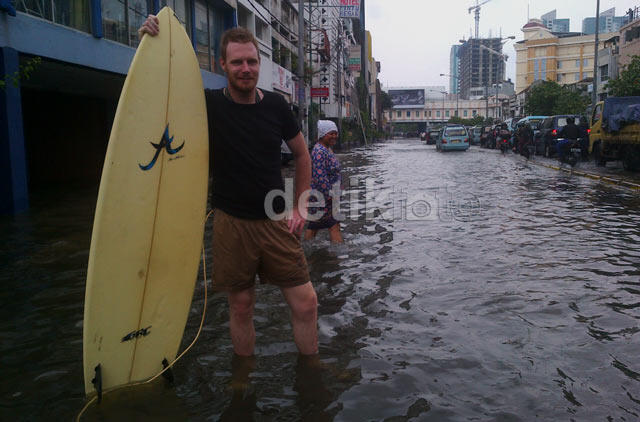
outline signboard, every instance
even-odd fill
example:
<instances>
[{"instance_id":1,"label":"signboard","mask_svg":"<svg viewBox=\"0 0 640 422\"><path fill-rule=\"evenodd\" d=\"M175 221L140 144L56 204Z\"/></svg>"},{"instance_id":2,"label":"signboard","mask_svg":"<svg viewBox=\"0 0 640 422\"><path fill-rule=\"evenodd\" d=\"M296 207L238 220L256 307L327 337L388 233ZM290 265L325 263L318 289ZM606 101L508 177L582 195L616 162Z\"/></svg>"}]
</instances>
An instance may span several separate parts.
<instances>
[{"instance_id":1,"label":"signboard","mask_svg":"<svg viewBox=\"0 0 640 422\"><path fill-rule=\"evenodd\" d=\"M360 72L361 68L361 60L360 51L361 53L360 47L356 46L352 46L349 50L349 59L348 64L349 70L356 71Z\"/></svg>"},{"instance_id":2,"label":"signboard","mask_svg":"<svg viewBox=\"0 0 640 422\"><path fill-rule=\"evenodd\" d=\"M356 71L360 71L361 69L361 63L360 65L361 60L360 57L350 57L349 60L348 66L349 70Z\"/></svg>"},{"instance_id":3,"label":"signboard","mask_svg":"<svg viewBox=\"0 0 640 422\"><path fill-rule=\"evenodd\" d=\"M312 86L311 91L311 97L329 97L329 87L317 87L313 88Z\"/></svg>"},{"instance_id":4,"label":"signboard","mask_svg":"<svg viewBox=\"0 0 640 422\"><path fill-rule=\"evenodd\" d=\"M389 95L394 108L402 108L420 106L424 106L425 100L424 89L397 89L395 90L389 90Z\"/></svg>"},{"instance_id":5,"label":"signboard","mask_svg":"<svg viewBox=\"0 0 640 422\"><path fill-rule=\"evenodd\" d=\"M289 94L293 94L293 86L292 75L290 71L280 66L273 62L272 67L272 76L273 80L272 84L273 88L285 93Z\"/></svg>"},{"instance_id":6,"label":"signboard","mask_svg":"<svg viewBox=\"0 0 640 422\"><path fill-rule=\"evenodd\" d=\"M340 0L340 11L339 18L354 18L359 19L360 15L360 0Z\"/></svg>"}]
</instances>

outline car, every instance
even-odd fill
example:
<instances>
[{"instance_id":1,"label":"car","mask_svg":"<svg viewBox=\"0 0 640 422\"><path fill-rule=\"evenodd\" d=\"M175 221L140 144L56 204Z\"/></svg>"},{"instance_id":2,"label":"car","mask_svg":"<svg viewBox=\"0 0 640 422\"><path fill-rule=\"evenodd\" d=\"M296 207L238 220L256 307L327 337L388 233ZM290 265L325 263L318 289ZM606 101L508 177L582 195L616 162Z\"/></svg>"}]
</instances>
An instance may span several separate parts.
<instances>
[{"instance_id":1,"label":"car","mask_svg":"<svg viewBox=\"0 0 640 422\"><path fill-rule=\"evenodd\" d=\"M557 140L561 130L567 123L568 118L573 117L577 126L581 121L586 123L586 118L580 115L568 115L556 115L545 118L541 124L538 135L534 139L536 152L541 151L545 157L555 157L557 150ZM581 139L585 139L587 136L581 136Z\"/></svg>"},{"instance_id":2,"label":"car","mask_svg":"<svg viewBox=\"0 0 640 422\"><path fill-rule=\"evenodd\" d=\"M480 141L482 132L482 126L475 126L473 127L472 127L470 132L471 144L474 145L480 145Z\"/></svg>"},{"instance_id":3,"label":"car","mask_svg":"<svg viewBox=\"0 0 640 422\"><path fill-rule=\"evenodd\" d=\"M446 126L442 129L441 137L436 141L436 149L441 151L452 150L460 150L464 151L468 150L470 145L469 140L469 135L465 127L460 125L452 125Z\"/></svg>"},{"instance_id":4,"label":"car","mask_svg":"<svg viewBox=\"0 0 640 422\"><path fill-rule=\"evenodd\" d=\"M436 144L438 137L439 139L440 134L440 130L438 129L432 129L427 132L426 141L428 145Z\"/></svg>"}]
</instances>

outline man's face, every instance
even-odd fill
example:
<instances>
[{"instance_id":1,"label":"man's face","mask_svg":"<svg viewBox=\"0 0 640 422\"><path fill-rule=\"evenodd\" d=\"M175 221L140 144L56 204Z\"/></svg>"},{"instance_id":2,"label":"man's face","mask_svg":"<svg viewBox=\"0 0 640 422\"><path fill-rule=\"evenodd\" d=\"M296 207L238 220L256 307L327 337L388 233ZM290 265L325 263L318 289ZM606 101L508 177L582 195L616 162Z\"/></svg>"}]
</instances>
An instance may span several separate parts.
<instances>
[{"instance_id":1,"label":"man's face","mask_svg":"<svg viewBox=\"0 0 640 422\"><path fill-rule=\"evenodd\" d=\"M258 53L253 43L239 43L231 42L227 45L226 54L226 60L220 59L221 65L227 76L229 85L236 90L247 93L254 90L258 82L260 62Z\"/></svg>"}]
</instances>

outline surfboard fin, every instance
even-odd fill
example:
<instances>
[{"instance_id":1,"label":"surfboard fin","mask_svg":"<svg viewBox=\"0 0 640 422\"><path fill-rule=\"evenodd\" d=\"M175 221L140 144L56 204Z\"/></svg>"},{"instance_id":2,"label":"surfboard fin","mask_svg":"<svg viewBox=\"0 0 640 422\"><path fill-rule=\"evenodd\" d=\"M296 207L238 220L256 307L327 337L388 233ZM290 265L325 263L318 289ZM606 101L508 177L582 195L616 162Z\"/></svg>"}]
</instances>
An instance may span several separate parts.
<instances>
[{"instance_id":1,"label":"surfboard fin","mask_svg":"<svg viewBox=\"0 0 640 422\"><path fill-rule=\"evenodd\" d=\"M99 364L94 368L95 374L95 375L93 379L92 378L92 382L97 392L97 400L98 404L101 403L102 393L102 384L101 369L101 365Z\"/></svg>"},{"instance_id":2,"label":"surfboard fin","mask_svg":"<svg viewBox=\"0 0 640 422\"><path fill-rule=\"evenodd\" d=\"M172 372L170 368L165 371L162 374L165 379L172 384L174 383L174 377ZM163 368L167 368L169 365L168 361L165 357L162 362Z\"/></svg>"}]
</instances>

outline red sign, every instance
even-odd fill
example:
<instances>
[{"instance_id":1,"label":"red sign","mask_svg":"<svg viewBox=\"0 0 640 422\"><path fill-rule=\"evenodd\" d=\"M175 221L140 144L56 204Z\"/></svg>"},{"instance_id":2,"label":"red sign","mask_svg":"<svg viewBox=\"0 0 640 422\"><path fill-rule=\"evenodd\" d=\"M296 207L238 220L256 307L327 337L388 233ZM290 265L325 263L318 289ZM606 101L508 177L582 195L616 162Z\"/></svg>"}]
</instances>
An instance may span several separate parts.
<instances>
[{"instance_id":1,"label":"red sign","mask_svg":"<svg viewBox=\"0 0 640 422\"><path fill-rule=\"evenodd\" d=\"M311 91L311 97L329 97L329 88L327 87L321 87L313 88L312 86Z\"/></svg>"}]
</instances>

